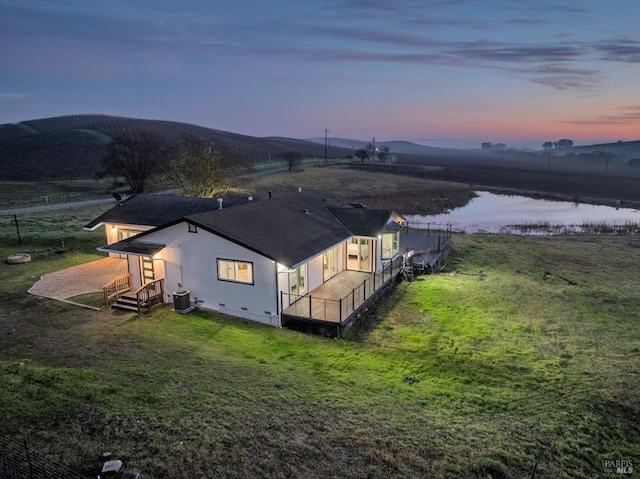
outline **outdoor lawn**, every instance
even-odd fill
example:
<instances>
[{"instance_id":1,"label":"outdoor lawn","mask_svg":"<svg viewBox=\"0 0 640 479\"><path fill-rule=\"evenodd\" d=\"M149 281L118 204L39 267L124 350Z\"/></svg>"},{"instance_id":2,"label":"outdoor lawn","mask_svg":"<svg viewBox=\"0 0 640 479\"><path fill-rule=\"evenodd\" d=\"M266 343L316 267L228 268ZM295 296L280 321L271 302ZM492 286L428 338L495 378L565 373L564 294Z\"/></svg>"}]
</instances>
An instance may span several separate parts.
<instances>
[{"instance_id":1,"label":"outdoor lawn","mask_svg":"<svg viewBox=\"0 0 640 479\"><path fill-rule=\"evenodd\" d=\"M340 477L344 478L435 477L526 478L548 478L609 477L604 461L623 460L640 463L640 276L640 240L637 236L529 238L489 235L458 235L453 237L453 251L444 274L419 277L414 283L404 283L365 315L346 339L331 340L202 312L179 315L164 307L142 316L104 311L94 312L25 293L41 274L100 257L91 253L102 239L100 235L70 232L90 214L79 212L66 221L24 219L24 244L17 247L9 221L3 224L0 255L31 251L34 261L20 265L0 265L0 433L92 478L98 474L101 454L108 450L146 478ZM37 224L60 230L59 236L39 235ZM65 240L64 254L58 245Z\"/></svg>"}]
</instances>

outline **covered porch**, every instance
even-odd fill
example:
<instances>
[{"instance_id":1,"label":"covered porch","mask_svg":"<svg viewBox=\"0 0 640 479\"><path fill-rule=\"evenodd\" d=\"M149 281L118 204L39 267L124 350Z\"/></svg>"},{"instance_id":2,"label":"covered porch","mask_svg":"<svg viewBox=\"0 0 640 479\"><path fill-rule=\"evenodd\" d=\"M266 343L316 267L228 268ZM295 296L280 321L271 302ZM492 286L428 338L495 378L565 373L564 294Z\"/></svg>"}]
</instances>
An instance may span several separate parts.
<instances>
[{"instance_id":1,"label":"covered porch","mask_svg":"<svg viewBox=\"0 0 640 479\"><path fill-rule=\"evenodd\" d=\"M164 281L164 269L162 260L156 258L159 252L164 249L164 245L133 240L129 241L124 240L110 245L98 248L99 251L114 253L125 256L125 261L128 265L128 272L115 277L103 286L103 290L105 306L110 306L116 309L138 312L148 311L153 305L164 303L165 292Z\"/></svg>"}]
</instances>

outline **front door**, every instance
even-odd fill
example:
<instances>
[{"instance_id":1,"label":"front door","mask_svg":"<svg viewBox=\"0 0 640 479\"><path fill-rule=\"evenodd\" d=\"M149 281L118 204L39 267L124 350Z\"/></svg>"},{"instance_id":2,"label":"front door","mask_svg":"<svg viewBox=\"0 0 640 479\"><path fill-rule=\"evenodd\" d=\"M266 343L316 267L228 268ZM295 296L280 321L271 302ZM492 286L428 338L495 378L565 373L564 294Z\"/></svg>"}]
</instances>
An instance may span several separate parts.
<instances>
[{"instance_id":1,"label":"front door","mask_svg":"<svg viewBox=\"0 0 640 479\"><path fill-rule=\"evenodd\" d=\"M141 256L140 259L141 281L142 285L144 285L154 281L155 277L154 276L154 262L152 257Z\"/></svg>"}]
</instances>

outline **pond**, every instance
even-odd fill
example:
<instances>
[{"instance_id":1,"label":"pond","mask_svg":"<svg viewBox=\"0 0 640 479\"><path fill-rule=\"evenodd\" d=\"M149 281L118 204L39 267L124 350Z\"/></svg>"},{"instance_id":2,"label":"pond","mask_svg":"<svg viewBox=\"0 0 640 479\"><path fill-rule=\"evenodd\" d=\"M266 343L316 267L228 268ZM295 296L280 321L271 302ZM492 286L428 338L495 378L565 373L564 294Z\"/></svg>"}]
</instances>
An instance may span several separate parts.
<instances>
[{"instance_id":1,"label":"pond","mask_svg":"<svg viewBox=\"0 0 640 479\"><path fill-rule=\"evenodd\" d=\"M406 215L410 227L437 229L451 228L453 232L480 233L543 234L565 234L586 232L597 233L636 233L640 231L640 212L634 209L585 204L562 201L551 201L520 196L500 195L487 192L477 192L478 196L463 207L455 209L446 214L432 216Z\"/></svg>"}]
</instances>

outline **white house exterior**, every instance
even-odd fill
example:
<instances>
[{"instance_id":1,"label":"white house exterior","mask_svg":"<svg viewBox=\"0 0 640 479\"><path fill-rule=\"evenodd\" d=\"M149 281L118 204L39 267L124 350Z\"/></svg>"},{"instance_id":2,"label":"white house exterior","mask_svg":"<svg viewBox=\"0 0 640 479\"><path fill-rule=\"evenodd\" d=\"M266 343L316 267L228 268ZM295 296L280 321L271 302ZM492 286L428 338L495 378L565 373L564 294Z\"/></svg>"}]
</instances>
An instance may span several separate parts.
<instances>
[{"instance_id":1,"label":"white house exterior","mask_svg":"<svg viewBox=\"0 0 640 479\"><path fill-rule=\"evenodd\" d=\"M399 255L399 216L388 210L372 210L361 208L339 208L312 193L298 193L290 195L187 216L100 248L104 252L127 255L134 290L150 281L164 279L165 302L172 302L175 291L188 290L193 306L275 326L282 326L282 311L343 272L358 272L368 275L381 271Z\"/></svg>"}]
</instances>

